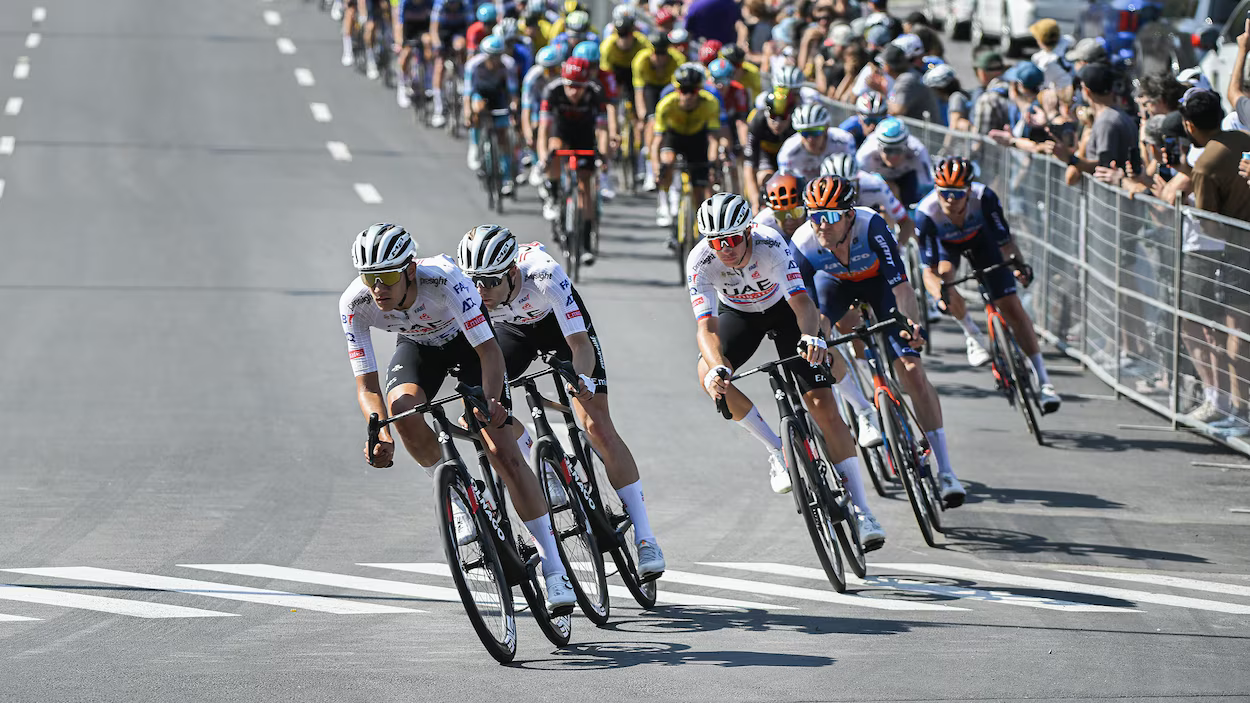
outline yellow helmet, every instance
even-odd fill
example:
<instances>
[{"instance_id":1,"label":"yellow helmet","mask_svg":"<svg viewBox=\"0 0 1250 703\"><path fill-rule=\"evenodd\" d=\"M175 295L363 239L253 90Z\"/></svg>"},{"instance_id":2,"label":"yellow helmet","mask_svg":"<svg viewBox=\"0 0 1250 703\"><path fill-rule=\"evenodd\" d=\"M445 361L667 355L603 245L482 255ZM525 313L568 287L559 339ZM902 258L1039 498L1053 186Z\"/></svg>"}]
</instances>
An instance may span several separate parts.
<instances>
[{"instance_id":1,"label":"yellow helmet","mask_svg":"<svg viewBox=\"0 0 1250 703\"><path fill-rule=\"evenodd\" d=\"M564 14L567 15L579 10L585 11L585 9L579 0L565 0L563 8L564 8Z\"/></svg>"}]
</instances>

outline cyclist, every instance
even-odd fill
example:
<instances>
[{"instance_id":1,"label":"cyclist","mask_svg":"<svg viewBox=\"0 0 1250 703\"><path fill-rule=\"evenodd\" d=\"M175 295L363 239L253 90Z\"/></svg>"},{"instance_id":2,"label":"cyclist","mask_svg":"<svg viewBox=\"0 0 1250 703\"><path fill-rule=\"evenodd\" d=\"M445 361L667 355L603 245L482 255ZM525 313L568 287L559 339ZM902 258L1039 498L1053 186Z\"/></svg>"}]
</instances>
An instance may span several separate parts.
<instances>
[{"instance_id":1,"label":"cyclist","mask_svg":"<svg viewBox=\"0 0 1250 703\"><path fill-rule=\"evenodd\" d=\"M580 12L581 14L578 19L585 19L585 26L577 30L591 33L595 33L594 27L589 24L589 14L587 8L578 0L566 0L563 6L564 14L555 20L552 25L552 37L556 37L568 30L568 26L574 15ZM578 24L575 20L574 25Z\"/></svg>"},{"instance_id":2,"label":"cyclist","mask_svg":"<svg viewBox=\"0 0 1250 703\"><path fill-rule=\"evenodd\" d=\"M888 106L886 100L881 94L874 91L868 91L857 98L855 102L856 114L849 117L840 124L839 128L851 134L855 142L856 150L861 147L865 139L888 114Z\"/></svg>"},{"instance_id":3,"label":"cyclist","mask_svg":"<svg viewBox=\"0 0 1250 703\"><path fill-rule=\"evenodd\" d=\"M746 51L741 47L735 44L726 44L721 49L720 56L728 61L734 68L733 79L741 83L748 92L749 99L753 101L755 97L761 94L761 80L759 67L746 60Z\"/></svg>"},{"instance_id":4,"label":"cyclist","mask_svg":"<svg viewBox=\"0 0 1250 703\"><path fill-rule=\"evenodd\" d=\"M516 65L517 76L525 76L534 63L534 56L529 46L524 42L518 26L518 21L514 18L505 17L498 22L491 33L505 42L505 53L513 59Z\"/></svg>"},{"instance_id":5,"label":"cyclist","mask_svg":"<svg viewBox=\"0 0 1250 703\"><path fill-rule=\"evenodd\" d=\"M997 194L985 184L975 182L972 164L965 158L957 156L942 159L934 169L936 188L917 205L917 229L925 271L925 285L935 298L941 298L941 281L954 279L961 257L967 257L971 267L986 268L1013 256L1024 260L1012 237ZM1005 268L988 274L987 283L991 298L1010 326L1022 350L1032 362L1040 387L1038 394L1043 413L1052 413L1060 408L1061 400L1049 378L1029 315L1024 309L1016 292L1017 282L1027 287L1032 281L1032 268L1025 265L1014 270L1014 276ZM984 338L969 314L961 295L949 295L946 307L967 335L967 354L970 365L980 366L990 359Z\"/></svg>"},{"instance_id":6,"label":"cyclist","mask_svg":"<svg viewBox=\"0 0 1250 703\"><path fill-rule=\"evenodd\" d=\"M556 34L551 38L551 43L564 43L570 46L574 46L584 41L592 41L598 44L600 40L599 35L591 28L589 14L583 11L575 11L566 17L563 31Z\"/></svg>"},{"instance_id":7,"label":"cyclist","mask_svg":"<svg viewBox=\"0 0 1250 703\"><path fill-rule=\"evenodd\" d=\"M434 62L432 81L432 94L434 113L431 121L432 127L439 128L445 125L444 105L442 91L444 67L444 60L454 56L462 57L466 47L465 37L472 11L467 0L434 0L430 36L434 38L439 60Z\"/></svg>"},{"instance_id":8,"label":"cyclist","mask_svg":"<svg viewBox=\"0 0 1250 703\"><path fill-rule=\"evenodd\" d=\"M551 82L559 77L559 67L564 59L558 46L545 46L537 52L536 63L526 75L522 83L521 112L522 131L527 148L537 156L536 141L539 120L539 113L544 90ZM529 178L530 184L536 187L542 184L544 175L538 158L535 157Z\"/></svg>"},{"instance_id":9,"label":"cyclist","mask_svg":"<svg viewBox=\"0 0 1250 703\"><path fill-rule=\"evenodd\" d=\"M531 49L536 52L549 45L549 38L553 36L551 23L545 17L545 9L542 2L531 2L527 4L519 25L523 34L529 41Z\"/></svg>"},{"instance_id":10,"label":"cyclist","mask_svg":"<svg viewBox=\"0 0 1250 703\"><path fill-rule=\"evenodd\" d=\"M601 88L593 80L595 68L585 59L571 57L562 64L561 80L549 83L543 94L538 135L538 153L544 159L547 178L543 195L544 199L543 214L548 221L554 221L560 216L556 200L559 194L557 183L564 164L562 158L554 158L554 152L559 149L582 150L598 150L600 154L606 153L606 112ZM582 263L588 265L594 262L590 234L597 226L597 208L592 207L594 159L579 158L577 164L579 206L582 212L594 214L587 217Z\"/></svg>"},{"instance_id":11,"label":"cyclist","mask_svg":"<svg viewBox=\"0 0 1250 703\"><path fill-rule=\"evenodd\" d=\"M777 169L776 156L784 142L795 133L791 119L792 113L798 102L797 94L783 93L766 93L763 107L756 107L748 118L748 135L744 150L744 176L746 196L750 202L762 204L760 196L763 185L770 179Z\"/></svg>"},{"instance_id":12,"label":"cyclist","mask_svg":"<svg viewBox=\"0 0 1250 703\"><path fill-rule=\"evenodd\" d=\"M505 42L497 36L491 35L483 39L481 45L482 51L468 60L465 67L464 104L465 126L469 128L469 146L467 160L469 169L475 171L481 167L480 152L480 129L488 123L496 132L500 146L508 144L507 132L510 122L509 115L497 117L491 114L492 110L509 108L515 114L517 107L514 97L519 91L515 60L505 54ZM511 149L501 148L499 167L504 175L512 173L511 164L512 156ZM512 192L512 178L504 177L500 191L506 195Z\"/></svg>"},{"instance_id":13,"label":"cyclist","mask_svg":"<svg viewBox=\"0 0 1250 703\"><path fill-rule=\"evenodd\" d=\"M400 4L395 16L394 36L399 39L398 60L401 76L408 77L414 53L414 43L416 46L416 59L425 63L428 58L428 46L430 42L430 32L433 0L398 0ZM411 106L409 91L426 91L427 85L409 85L406 80L399 80L397 84L396 100L400 108L406 109Z\"/></svg>"},{"instance_id":14,"label":"cyclist","mask_svg":"<svg viewBox=\"0 0 1250 703\"><path fill-rule=\"evenodd\" d=\"M467 28L466 38L467 47L470 52L476 52L481 41L490 34L497 22L498 14L496 6L489 2L477 6L475 13L476 21Z\"/></svg>"},{"instance_id":15,"label":"cyclist","mask_svg":"<svg viewBox=\"0 0 1250 703\"><path fill-rule=\"evenodd\" d=\"M616 106L619 99L619 90L613 73L601 68L600 44L590 40L579 43L573 50L573 56L587 60L591 67L592 76L602 91L607 118L608 144L608 151L614 151L619 143L619 124ZM603 159L599 171L599 194L606 203L614 199L615 193L610 184L610 159Z\"/></svg>"},{"instance_id":16,"label":"cyclist","mask_svg":"<svg viewBox=\"0 0 1250 703\"><path fill-rule=\"evenodd\" d=\"M668 38L674 49L681 54L683 63L694 59L690 51L690 37L688 32L684 28L678 27L668 31Z\"/></svg>"},{"instance_id":17,"label":"cyclist","mask_svg":"<svg viewBox=\"0 0 1250 703\"><path fill-rule=\"evenodd\" d=\"M746 89L742 84L732 78L733 72L732 65L722 57L709 62L708 69L714 86L722 97L725 117L723 126L731 153L738 154L747 140L747 119L750 112L750 103Z\"/></svg>"},{"instance_id":18,"label":"cyclist","mask_svg":"<svg viewBox=\"0 0 1250 703\"><path fill-rule=\"evenodd\" d=\"M798 106L792 118L792 124L797 133L789 137L778 152L777 163L779 172L793 175L805 182L819 175L820 165L828 155L854 153L853 139L850 134L840 129L830 127L831 118L828 110L821 104L809 103Z\"/></svg>"},{"instance_id":19,"label":"cyclist","mask_svg":"<svg viewBox=\"0 0 1250 703\"><path fill-rule=\"evenodd\" d=\"M873 209L882 214L890 225L897 227L898 233L896 240L900 246L905 245L915 233L915 225L907 210L897 198L881 176L861 170L854 154L835 154L828 157L821 163L820 174L840 177L850 181L856 188L856 205Z\"/></svg>"},{"instance_id":20,"label":"cyclist","mask_svg":"<svg viewBox=\"0 0 1250 703\"><path fill-rule=\"evenodd\" d=\"M719 53L723 47L723 43L718 40L712 39L708 39L698 48L697 57L698 62L705 66L709 66L711 62L719 58Z\"/></svg>"},{"instance_id":21,"label":"cyclist","mask_svg":"<svg viewBox=\"0 0 1250 703\"><path fill-rule=\"evenodd\" d=\"M828 368L822 364L829 356L821 329L820 313L807 292L788 245L777 230L751 223L751 208L744 198L736 194L718 193L702 203L696 216L701 238L690 254L686 266L691 303L697 324L696 340L701 354L697 369L702 387L714 399L724 396L736 423L768 448L772 491L783 494L793 490L779 439L747 396L727 380L734 370L750 359L766 334L772 334L779 357L793 356L803 342L803 355L808 364L794 364L793 369L800 390L827 443L828 452L847 485L858 511L857 528L866 551L882 546L885 535L866 502L854 442L839 413Z\"/></svg>"},{"instance_id":22,"label":"cyclist","mask_svg":"<svg viewBox=\"0 0 1250 703\"><path fill-rule=\"evenodd\" d=\"M677 51L672 48L666 34L657 31L648 38L651 47L640 50L635 56L632 63L633 85L635 98L634 103L638 122L644 123L644 144L649 145L653 140L654 116L661 92L670 83L677 68L685 60ZM649 191L656 187L655 171L649 170L644 188ZM647 163L650 170L651 159Z\"/></svg>"},{"instance_id":23,"label":"cyclist","mask_svg":"<svg viewBox=\"0 0 1250 703\"><path fill-rule=\"evenodd\" d=\"M651 48L651 44L643 34L636 30L636 13L631 6L622 4L614 7L612 27L600 45L600 70L612 73L623 98L627 91L632 98L633 84L633 60L641 51ZM635 119L636 109L632 115L623 111L630 108L628 104L622 104L617 118L624 123L617 126L621 129L628 127L633 130L633 144L638 145L644 144L644 119ZM628 99L626 103L634 102Z\"/></svg>"},{"instance_id":24,"label":"cyclist","mask_svg":"<svg viewBox=\"0 0 1250 703\"><path fill-rule=\"evenodd\" d=\"M856 300L870 304L879 320L888 319L895 307L913 321L919 318L912 290L900 262L897 246L887 230L885 220L869 208L855 207L855 185L845 179L832 176L820 176L806 185L804 195L809 221L797 231L792 241L795 257L808 287L824 315L831 321L841 320ZM929 442L938 466L941 497L949 508L963 504L965 492L955 475L950 462L939 399L925 372L917 349L922 343L922 329L913 323L910 330L894 330L886 354L892 357L894 371L913 404L917 419Z\"/></svg>"},{"instance_id":25,"label":"cyclist","mask_svg":"<svg viewBox=\"0 0 1250 703\"><path fill-rule=\"evenodd\" d=\"M449 372L465 383L482 387L490 407L489 418L476 413L484 425L483 435L492 465L508 487L515 511L534 537L543 566L549 609L574 603L576 599L557 550L541 487L507 424L518 424L509 417L504 358L475 287L448 256L417 259L416 245L403 227L380 222L357 234L352 249L353 262L359 274L340 299L341 322L347 339L348 355L356 377L358 405L366 418L375 413L383 418L405 412L435 398ZM382 468L391 464L396 448L390 428L394 426L410 455L429 472L442 460L438 439L421 415L414 415L382 429L371 465ZM381 388L369 330L374 327L399 334L385 390ZM477 537L475 526L462 505L452 504L458 542L466 544Z\"/></svg>"},{"instance_id":26,"label":"cyclist","mask_svg":"<svg viewBox=\"0 0 1250 703\"><path fill-rule=\"evenodd\" d=\"M586 431L633 523L641 577L664 571L665 563L649 522L637 466L631 451L617 432L609 413L606 372L600 345L588 309L558 263L536 242L518 247L514 236L508 228L487 224L472 228L461 240L456 260L477 288L491 316L509 378L521 377L540 352L554 352L559 359L572 363L581 380L577 388L569 387L578 419Z\"/></svg>"},{"instance_id":27,"label":"cyclist","mask_svg":"<svg viewBox=\"0 0 1250 703\"><path fill-rule=\"evenodd\" d=\"M863 170L878 174L884 178L901 202L908 207L915 205L933 187L932 166L928 150L921 141L910 133L906 125L896 117L888 117L881 121L871 133L866 136L857 153L857 160Z\"/></svg>"},{"instance_id":28,"label":"cyclist","mask_svg":"<svg viewBox=\"0 0 1250 703\"><path fill-rule=\"evenodd\" d=\"M704 76L700 66L687 64L680 67L674 74L673 80L677 90L661 99L656 106L654 132L650 151L653 171L658 174L658 187L657 226L666 227L671 224L672 214L667 192L672 181L671 168L678 153L685 159L695 200L702 203L708 183L708 164L716 160L718 149L717 135L720 129L720 106L716 98L703 88ZM676 236L671 235L669 245L676 246Z\"/></svg>"},{"instance_id":29,"label":"cyclist","mask_svg":"<svg viewBox=\"0 0 1250 703\"><path fill-rule=\"evenodd\" d=\"M773 67L772 74L772 92L776 95L787 95L796 94L798 104L829 103L827 99L811 86L805 85L806 78L800 69L792 65L784 64L778 64ZM756 97L755 107L764 107L765 98L763 94Z\"/></svg>"}]
</instances>

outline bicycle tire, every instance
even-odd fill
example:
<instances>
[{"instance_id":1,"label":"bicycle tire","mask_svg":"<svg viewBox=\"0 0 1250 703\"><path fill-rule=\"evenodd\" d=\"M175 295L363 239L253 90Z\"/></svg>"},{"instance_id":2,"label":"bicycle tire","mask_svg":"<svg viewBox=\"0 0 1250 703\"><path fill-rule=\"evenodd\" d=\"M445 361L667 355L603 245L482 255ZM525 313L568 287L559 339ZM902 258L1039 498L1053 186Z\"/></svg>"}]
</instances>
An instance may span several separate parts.
<instances>
[{"instance_id":1,"label":"bicycle tire","mask_svg":"<svg viewBox=\"0 0 1250 703\"><path fill-rule=\"evenodd\" d=\"M499 663L511 662L516 654L516 626L511 589L504 575L490 523L484 516L485 510L479 511L476 517L478 537L472 544L478 545L478 557L467 564L481 564L479 569L467 569L462 557L452 516L452 495L457 495L464 506L470 505L466 489L460 478L457 464L444 463L438 472L435 483L435 514L452 578L473 629L488 652ZM499 612L482 612L466 570L480 572L471 575L476 579L480 576L485 597L487 581L493 584L497 602L493 609Z\"/></svg>"},{"instance_id":2,"label":"bicycle tire","mask_svg":"<svg viewBox=\"0 0 1250 703\"><path fill-rule=\"evenodd\" d=\"M826 503L838 505L842 519L833 523L834 530L842 548L842 554L855 575L863 579L867 575L866 559L862 544L859 539L855 511L851 497L828 454L828 448L822 433L812 416L807 415L809 433L815 440L828 476L821 488L831 493L825 499Z\"/></svg>"},{"instance_id":3,"label":"bicycle tire","mask_svg":"<svg viewBox=\"0 0 1250 703\"><path fill-rule=\"evenodd\" d=\"M566 465L552 438L540 438L534 449L534 465L540 468L540 472L552 471L558 478L567 497L563 505L556 505L547 490L548 485L545 476L540 474L540 480L546 500L559 556L567 571L581 610L592 623L602 626L608 622L611 610L602 552L599 548L590 523L585 497L575 479L561 470Z\"/></svg>"},{"instance_id":4,"label":"bicycle tire","mask_svg":"<svg viewBox=\"0 0 1250 703\"><path fill-rule=\"evenodd\" d=\"M884 408L882 422L886 447L895 470L901 477L910 504L925 543L931 547L937 546L932 525L928 515L929 507L919 484L920 477L915 462L915 454L904 437L899 410L884 388L877 391L878 408Z\"/></svg>"},{"instance_id":5,"label":"bicycle tire","mask_svg":"<svg viewBox=\"0 0 1250 703\"><path fill-rule=\"evenodd\" d=\"M1038 445L1045 445L1044 439L1036 418L1032 401L1032 384L1024 366L1024 357L1012 332L999 316L991 316L990 324L996 339L1001 341L1008 371L1011 379L1011 389L1017 406L1023 415L1026 427L1035 439Z\"/></svg>"},{"instance_id":6,"label":"bicycle tire","mask_svg":"<svg viewBox=\"0 0 1250 703\"><path fill-rule=\"evenodd\" d=\"M632 196L637 195L637 156L635 147L632 120L627 120L625 126L625 136L622 141L621 154L621 167L619 171L623 186L622 190Z\"/></svg>"},{"instance_id":7,"label":"bicycle tire","mask_svg":"<svg viewBox=\"0 0 1250 703\"><path fill-rule=\"evenodd\" d=\"M497 171L494 162L494 135L488 132L487 138L481 142L481 159L479 177L488 199L487 210L494 209L498 191L495 182Z\"/></svg>"},{"instance_id":8,"label":"bicycle tire","mask_svg":"<svg viewBox=\"0 0 1250 703\"><path fill-rule=\"evenodd\" d=\"M571 639L572 625L572 614L564 614L553 617L546 609L545 587L542 583L543 579L535 573L532 577L528 576L519 583L524 597L539 628L550 642L558 647L565 647Z\"/></svg>"},{"instance_id":9,"label":"bicycle tire","mask_svg":"<svg viewBox=\"0 0 1250 703\"><path fill-rule=\"evenodd\" d=\"M631 519L623 502L613 488L607 475L605 466L593 449L588 437L582 436L583 455L587 464L585 473L592 486L592 495L597 498L597 505L604 515L606 524L613 530L613 542L604 540L600 546L608 546L619 576L634 599L643 609L652 609L655 605L658 592L658 587L655 579L642 580L637 571L637 548L634 538L635 533Z\"/></svg>"},{"instance_id":10,"label":"bicycle tire","mask_svg":"<svg viewBox=\"0 0 1250 703\"><path fill-rule=\"evenodd\" d=\"M690 254L694 246L693 222L694 214L690 205L690 196L683 188L678 207L676 222L679 243L677 260L679 272L679 283L686 283L686 265Z\"/></svg>"},{"instance_id":11,"label":"bicycle tire","mask_svg":"<svg viewBox=\"0 0 1250 703\"><path fill-rule=\"evenodd\" d=\"M564 187L564 206L562 214L563 243L566 273L573 284L579 283L580 279L581 250L582 240L582 215L578 201L578 177L576 172L569 176L567 167L562 180Z\"/></svg>"},{"instance_id":12,"label":"bicycle tire","mask_svg":"<svg viewBox=\"0 0 1250 703\"><path fill-rule=\"evenodd\" d=\"M828 580L837 592L845 592L847 585L837 537L832 528L829 508L824 503L825 497L805 478L816 471L805 432L796 419L788 417L782 421L783 452L792 483L792 490L797 510L803 518L819 560Z\"/></svg>"}]
</instances>

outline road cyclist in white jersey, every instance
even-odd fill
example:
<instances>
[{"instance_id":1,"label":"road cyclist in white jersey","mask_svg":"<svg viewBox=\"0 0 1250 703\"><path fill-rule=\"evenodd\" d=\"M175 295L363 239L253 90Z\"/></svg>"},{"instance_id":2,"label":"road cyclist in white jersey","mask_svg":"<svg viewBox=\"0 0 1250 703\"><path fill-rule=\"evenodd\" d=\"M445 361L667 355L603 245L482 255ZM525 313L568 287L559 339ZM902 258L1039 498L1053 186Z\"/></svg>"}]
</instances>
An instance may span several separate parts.
<instances>
[{"instance_id":1,"label":"road cyclist in white jersey","mask_svg":"<svg viewBox=\"0 0 1250 703\"><path fill-rule=\"evenodd\" d=\"M820 164L820 175L829 175L845 178L856 186L856 206L872 208L880 213L888 223L896 228L896 240L900 247L904 247L915 234L915 224L908 211L880 175L868 172L860 168L855 155L851 154L835 154L828 157Z\"/></svg>"},{"instance_id":2,"label":"road cyclist in white jersey","mask_svg":"<svg viewBox=\"0 0 1250 703\"><path fill-rule=\"evenodd\" d=\"M570 388L577 417L604 463L609 479L633 521L638 573L642 578L665 571L664 556L652 532L635 457L617 432L609 412L606 374L601 347L588 311L560 265L537 241L519 246L509 228L485 223L465 233L458 248L457 263L477 288L490 314L510 378L521 377L540 352L554 352L558 358L572 363L581 380L578 388ZM519 441L528 444L528 432L521 426Z\"/></svg>"},{"instance_id":3,"label":"road cyclist in white jersey","mask_svg":"<svg viewBox=\"0 0 1250 703\"><path fill-rule=\"evenodd\" d=\"M821 163L828 157L835 154L853 154L855 149L854 139L850 133L831 125L831 117L829 112L822 104L810 103L801 105L793 112L792 123L796 132L783 143L777 155L778 172L795 176L803 183L819 175Z\"/></svg>"},{"instance_id":4,"label":"road cyclist in white jersey","mask_svg":"<svg viewBox=\"0 0 1250 703\"><path fill-rule=\"evenodd\" d=\"M765 336L771 333L779 356L786 359L801 348L808 365L796 364L793 371L806 404L826 440L829 457L845 483L858 510L856 524L865 552L882 546L885 535L867 503L854 439L841 417L832 389L833 380L824 362L832 361L844 370L840 355L828 353L817 307L809 297L789 246L779 231L751 222L751 208L742 196L722 192L706 200L700 207L696 218L702 238L689 255L687 271L690 298L697 325L696 339L701 354L697 368L702 387L715 400L723 395L735 422L764 445L769 453L770 484L775 493L790 493L792 486L782 453L782 442L761 415L753 402L727 379L734 370L750 359Z\"/></svg>"},{"instance_id":5,"label":"road cyclist in white jersey","mask_svg":"<svg viewBox=\"0 0 1250 703\"><path fill-rule=\"evenodd\" d=\"M880 122L874 130L866 136L856 155L861 170L880 175L889 185L898 199L907 207L913 206L933 188L931 159L928 150L920 140L910 133L905 123L897 117L888 117Z\"/></svg>"},{"instance_id":6,"label":"road cyclist in white jersey","mask_svg":"<svg viewBox=\"0 0 1250 703\"><path fill-rule=\"evenodd\" d=\"M549 609L570 606L577 600L557 550L542 489L508 425L517 423L509 416L504 357L474 285L447 256L416 259L417 246L403 227L379 222L358 234L352 246L353 262L359 274L340 299L340 314L356 382L359 406L366 419L373 413L384 419L412 409L434 399L447 375L453 373L466 384L481 386L490 406L489 418L477 412L491 464L509 490L515 511L534 537L543 568ZM391 465L396 448L389 427L395 426L408 453L431 474L441 459L439 440L420 413L398 421L382 429L370 464L382 468ZM372 327L400 335L390 363L386 388L382 391L371 338ZM452 504L458 541L465 545L476 538L476 526L463 505Z\"/></svg>"}]
</instances>

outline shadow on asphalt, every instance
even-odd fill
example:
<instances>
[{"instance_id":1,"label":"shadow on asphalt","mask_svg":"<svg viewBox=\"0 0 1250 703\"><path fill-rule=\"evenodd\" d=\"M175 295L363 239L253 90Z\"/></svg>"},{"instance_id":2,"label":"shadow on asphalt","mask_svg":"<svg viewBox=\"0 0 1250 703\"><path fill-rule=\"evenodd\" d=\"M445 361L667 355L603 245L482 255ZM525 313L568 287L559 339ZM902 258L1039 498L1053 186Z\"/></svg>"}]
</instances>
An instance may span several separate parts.
<instances>
[{"instance_id":1,"label":"shadow on asphalt","mask_svg":"<svg viewBox=\"0 0 1250 703\"><path fill-rule=\"evenodd\" d=\"M1157 451L1176 451L1206 455L1228 455L1227 449L1215 443L1202 441L1199 437L1191 438L1184 436L1173 439L1158 439L1152 438L1126 439L1099 432L1071 430L1058 430L1044 429L1044 437L1051 448L1063 451L1120 452L1131 450L1152 452ZM1167 431L1167 435L1177 437L1174 433Z\"/></svg>"},{"instance_id":2,"label":"shadow on asphalt","mask_svg":"<svg viewBox=\"0 0 1250 703\"><path fill-rule=\"evenodd\" d=\"M676 281L671 278L662 280L653 278L644 278L632 277L628 278L612 277L602 277L596 276L591 272L586 272L587 279L599 283L637 287L662 287L673 288L682 287L685 285Z\"/></svg>"},{"instance_id":3,"label":"shadow on asphalt","mask_svg":"<svg viewBox=\"0 0 1250 703\"><path fill-rule=\"evenodd\" d=\"M1046 507L1058 507L1104 509L1117 509L1125 507L1122 503L1101 498L1091 494L1060 491L1025 489L1013 489L993 487L979 482L963 480L967 493L966 503L1035 504Z\"/></svg>"},{"instance_id":4,"label":"shadow on asphalt","mask_svg":"<svg viewBox=\"0 0 1250 703\"><path fill-rule=\"evenodd\" d=\"M512 667L550 671L598 670L628 668L643 665L655 665L674 666L686 664L713 665L723 667L830 667L836 660L826 656L735 650L699 651L685 644L652 642L600 642L596 643L574 643L556 651L551 659L527 662L515 662Z\"/></svg>"},{"instance_id":5,"label":"shadow on asphalt","mask_svg":"<svg viewBox=\"0 0 1250 703\"><path fill-rule=\"evenodd\" d=\"M957 548L957 551L979 554L1009 553L1018 555L1027 554L1047 554L1077 557L1111 557L1134 560L1150 560L1192 563L1211 563L1206 558L1177 552L1108 545L1053 541L1043 536L1020 531L986 527L948 527L944 534L947 548Z\"/></svg>"}]
</instances>

